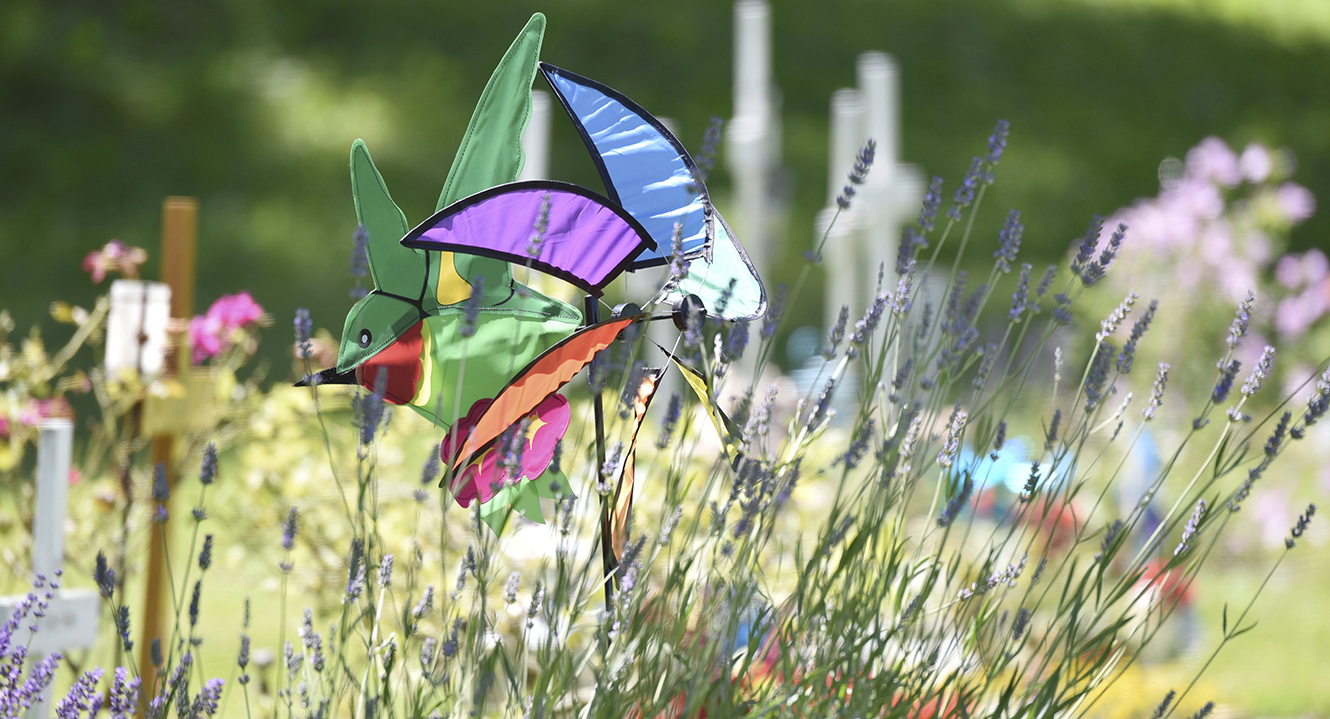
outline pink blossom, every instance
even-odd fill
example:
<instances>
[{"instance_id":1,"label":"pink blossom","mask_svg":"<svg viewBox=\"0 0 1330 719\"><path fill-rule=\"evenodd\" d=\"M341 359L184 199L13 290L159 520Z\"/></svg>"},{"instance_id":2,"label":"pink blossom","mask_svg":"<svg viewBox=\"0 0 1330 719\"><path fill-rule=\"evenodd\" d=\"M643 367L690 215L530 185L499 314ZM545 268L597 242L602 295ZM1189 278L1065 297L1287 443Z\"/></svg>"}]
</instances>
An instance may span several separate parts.
<instances>
[{"instance_id":1,"label":"pink blossom","mask_svg":"<svg viewBox=\"0 0 1330 719\"><path fill-rule=\"evenodd\" d=\"M189 326L189 334L192 347L192 360L195 365L220 353L222 349L223 342L222 333L224 329L219 321L213 320L203 315L193 317Z\"/></svg>"},{"instance_id":2,"label":"pink blossom","mask_svg":"<svg viewBox=\"0 0 1330 719\"><path fill-rule=\"evenodd\" d=\"M57 397L49 399L30 399L25 407L19 414L17 418L18 423L31 427L38 427L44 419L55 417L62 417L73 418L73 409L63 397Z\"/></svg>"},{"instance_id":3,"label":"pink blossom","mask_svg":"<svg viewBox=\"0 0 1330 719\"><path fill-rule=\"evenodd\" d=\"M1204 257L1211 261L1215 266L1222 266L1228 263L1225 261L1233 255L1232 231L1227 221L1221 220L1210 223L1205 227L1201 241L1201 245L1204 249Z\"/></svg>"},{"instance_id":4,"label":"pink blossom","mask_svg":"<svg viewBox=\"0 0 1330 719\"><path fill-rule=\"evenodd\" d=\"M1267 486L1263 492L1258 492L1252 497L1253 512L1263 543L1270 547L1282 547L1284 536L1288 531L1290 512L1289 494L1286 489L1276 486Z\"/></svg>"},{"instance_id":5,"label":"pink blossom","mask_svg":"<svg viewBox=\"0 0 1330 719\"><path fill-rule=\"evenodd\" d=\"M1330 262L1323 251L1318 248L1314 248L1301 255L1288 254L1280 258L1275 267L1276 280L1287 289L1296 290L1306 286L1321 283L1330 273Z\"/></svg>"},{"instance_id":6,"label":"pink blossom","mask_svg":"<svg viewBox=\"0 0 1330 719\"><path fill-rule=\"evenodd\" d=\"M1287 339L1295 338L1303 334L1319 319L1324 315L1327 309L1326 289L1318 284L1297 295L1285 298L1278 303L1275 316L1275 325L1280 335Z\"/></svg>"},{"instance_id":7,"label":"pink blossom","mask_svg":"<svg viewBox=\"0 0 1330 719\"><path fill-rule=\"evenodd\" d=\"M1244 150L1238 161L1241 172L1245 179L1253 183L1260 183L1269 178L1273 168L1273 164L1270 152L1263 146L1256 143L1251 143Z\"/></svg>"},{"instance_id":8,"label":"pink blossom","mask_svg":"<svg viewBox=\"0 0 1330 719\"><path fill-rule=\"evenodd\" d=\"M1313 194L1306 188L1290 181L1279 186L1276 191L1276 199L1279 206L1291 224L1297 224L1309 218L1315 212L1315 199Z\"/></svg>"},{"instance_id":9,"label":"pink blossom","mask_svg":"<svg viewBox=\"0 0 1330 719\"><path fill-rule=\"evenodd\" d=\"M236 331L259 320L264 314L263 308L257 304L248 292L243 291L234 295L224 295L212 304L205 315L194 316L189 325L190 340L193 347L192 359L195 365L219 354L232 345Z\"/></svg>"},{"instance_id":10,"label":"pink blossom","mask_svg":"<svg viewBox=\"0 0 1330 719\"><path fill-rule=\"evenodd\" d=\"M1303 282L1302 267L1298 257L1292 254L1286 254L1278 260L1275 267L1275 278L1281 285L1290 290L1299 288Z\"/></svg>"},{"instance_id":11,"label":"pink blossom","mask_svg":"<svg viewBox=\"0 0 1330 719\"><path fill-rule=\"evenodd\" d=\"M1258 280L1256 269L1251 264L1231 255L1226 255L1221 262L1216 264L1216 280L1223 291L1224 296L1232 303L1238 303L1250 289L1257 286Z\"/></svg>"},{"instance_id":12,"label":"pink blossom","mask_svg":"<svg viewBox=\"0 0 1330 719\"><path fill-rule=\"evenodd\" d=\"M1325 279L1330 272L1330 261L1322 250L1318 248L1314 248L1303 254L1301 263L1304 281L1309 284L1318 283Z\"/></svg>"},{"instance_id":13,"label":"pink blossom","mask_svg":"<svg viewBox=\"0 0 1330 719\"><path fill-rule=\"evenodd\" d=\"M1237 157L1222 139L1212 136L1204 139L1195 147L1188 151L1186 159L1187 176L1207 182L1213 182L1228 187L1235 187L1242 180Z\"/></svg>"},{"instance_id":14,"label":"pink blossom","mask_svg":"<svg viewBox=\"0 0 1330 719\"><path fill-rule=\"evenodd\" d=\"M128 278L137 278L139 266L147 260L147 252L141 248L130 246L114 238L101 249L91 252L83 260L82 269L90 274L95 284L100 284L109 272L118 272Z\"/></svg>"},{"instance_id":15,"label":"pink blossom","mask_svg":"<svg viewBox=\"0 0 1330 719\"><path fill-rule=\"evenodd\" d=\"M6 416L0 416L0 438L6 438L10 436L10 419Z\"/></svg>"},{"instance_id":16,"label":"pink blossom","mask_svg":"<svg viewBox=\"0 0 1330 719\"><path fill-rule=\"evenodd\" d=\"M1194 182L1186 182L1178 188L1177 196L1181 204L1198 219L1213 220L1217 218L1224 212L1225 206L1223 197L1219 189L1208 183Z\"/></svg>"},{"instance_id":17,"label":"pink blossom","mask_svg":"<svg viewBox=\"0 0 1330 719\"><path fill-rule=\"evenodd\" d=\"M256 321L261 318L264 312L263 308L257 304L248 292L243 291L234 295L225 295L214 302L208 311L208 316L217 316L225 327L237 328Z\"/></svg>"},{"instance_id":18,"label":"pink blossom","mask_svg":"<svg viewBox=\"0 0 1330 719\"><path fill-rule=\"evenodd\" d=\"M1260 230L1251 230L1244 236L1244 243L1246 250L1246 258L1257 266L1268 266L1272 251L1272 244L1268 235Z\"/></svg>"}]
</instances>

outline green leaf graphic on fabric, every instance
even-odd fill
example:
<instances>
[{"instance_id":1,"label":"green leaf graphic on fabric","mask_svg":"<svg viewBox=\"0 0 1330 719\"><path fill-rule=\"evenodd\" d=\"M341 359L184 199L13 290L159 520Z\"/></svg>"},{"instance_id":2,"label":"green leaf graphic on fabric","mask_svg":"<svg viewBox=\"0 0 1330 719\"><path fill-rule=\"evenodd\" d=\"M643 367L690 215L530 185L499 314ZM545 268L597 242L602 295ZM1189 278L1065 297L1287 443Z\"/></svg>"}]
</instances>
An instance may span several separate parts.
<instances>
[{"instance_id":1,"label":"green leaf graphic on fabric","mask_svg":"<svg viewBox=\"0 0 1330 719\"><path fill-rule=\"evenodd\" d=\"M543 14L535 13L510 47L489 80L476 107L452 166L436 207L436 211L458 200L494 186L516 180L524 163L521 139L531 115L531 88L535 77L546 22ZM484 306L503 301L509 294L512 286L511 271L507 262L470 255L452 254L451 258L459 275L468 281L475 276L484 277Z\"/></svg>"},{"instance_id":2,"label":"green leaf graphic on fabric","mask_svg":"<svg viewBox=\"0 0 1330 719\"><path fill-rule=\"evenodd\" d=\"M479 512L483 522L497 534L501 532L512 513L520 514L528 519L543 524L545 520L540 503L541 498L556 500L561 497L576 499L565 475L560 471L548 469L536 480L523 480L516 484L506 484L487 502L481 505ZM556 492L551 488L557 483L561 488L560 492Z\"/></svg>"}]
</instances>

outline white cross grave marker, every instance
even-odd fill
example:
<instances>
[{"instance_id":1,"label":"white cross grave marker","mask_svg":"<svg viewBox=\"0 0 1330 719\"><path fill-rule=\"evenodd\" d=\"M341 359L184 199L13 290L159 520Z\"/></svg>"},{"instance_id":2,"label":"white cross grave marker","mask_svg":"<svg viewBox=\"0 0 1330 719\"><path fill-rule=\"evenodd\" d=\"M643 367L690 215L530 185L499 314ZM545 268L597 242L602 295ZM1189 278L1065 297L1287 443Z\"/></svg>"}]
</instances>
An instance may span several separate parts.
<instances>
[{"instance_id":1,"label":"white cross grave marker","mask_svg":"<svg viewBox=\"0 0 1330 719\"><path fill-rule=\"evenodd\" d=\"M897 67L891 57L878 51L861 54L857 63L857 89L836 90L831 101L831 134L828 185L828 207L819 214L817 231L819 239L836 211L836 197L841 193L860 147L870 138L876 142L876 157L864 184L858 187L849 212L840 214L824 251L827 273L835 273L835 281L827 281L825 314L827 327L832 327L842 305L849 305L851 326L873 300L879 268L885 266L884 290L894 289L894 270L901 229L917 212L927 185L922 173L916 166L899 163L899 84Z\"/></svg>"},{"instance_id":2,"label":"white cross grave marker","mask_svg":"<svg viewBox=\"0 0 1330 719\"><path fill-rule=\"evenodd\" d=\"M726 127L724 142L738 210L736 231L760 276L768 277L776 258L772 241L774 217L778 212L770 196L771 173L780 163L780 129L777 108L779 97L772 80L771 11L766 0L741 0L734 5L734 115Z\"/></svg>"},{"instance_id":3,"label":"white cross grave marker","mask_svg":"<svg viewBox=\"0 0 1330 719\"><path fill-rule=\"evenodd\" d=\"M74 424L66 418L50 418L43 421L39 429L35 512L33 526L32 568L34 575L44 575L49 581L61 569L64 555L64 532ZM34 635L28 628L33 622L31 615L14 635L15 643L28 643L29 653L27 663L30 668L47 655L73 648L90 648L96 640L101 596L95 591L84 589L60 589L50 602L44 617L37 621L38 630ZM43 702L33 706L28 715L32 719L45 719L50 714L51 696L49 687ZM7 620L23 597L2 597L0 601L0 616Z\"/></svg>"},{"instance_id":4,"label":"white cross grave marker","mask_svg":"<svg viewBox=\"0 0 1330 719\"><path fill-rule=\"evenodd\" d=\"M528 124L523 133L521 142L524 156L524 163L518 181L545 179L549 179L548 171L550 148L551 116L551 98L548 92L540 90L531 90L531 113Z\"/></svg>"}]
</instances>

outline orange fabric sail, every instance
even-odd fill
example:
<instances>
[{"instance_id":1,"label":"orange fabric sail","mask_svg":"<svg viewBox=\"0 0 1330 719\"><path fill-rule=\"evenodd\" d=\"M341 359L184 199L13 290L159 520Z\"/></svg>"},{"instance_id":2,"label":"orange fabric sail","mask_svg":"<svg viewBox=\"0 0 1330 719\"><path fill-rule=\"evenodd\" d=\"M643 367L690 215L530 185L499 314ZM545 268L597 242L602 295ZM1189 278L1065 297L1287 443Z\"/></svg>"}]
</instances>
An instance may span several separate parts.
<instances>
[{"instance_id":1,"label":"orange fabric sail","mask_svg":"<svg viewBox=\"0 0 1330 719\"><path fill-rule=\"evenodd\" d=\"M462 468L509 427L536 408L544 399L557 391L590 362L597 352L607 347L618 338L621 332L641 317L627 317L587 327L562 340L538 357L515 377L498 395L481 416L452 462L454 470Z\"/></svg>"},{"instance_id":2,"label":"orange fabric sail","mask_svg":"<svg viewBox=\"0 0 1330 719\"><path fill-rule=\"evenodd\" d=\"M658 389L660 377L664 374L663 370L648 370L643 377L633 401L634 421L631 439L627 447L621 471L615 491L612 518L612 544L616 558L622 557L627 543L628 519L632 508L635 485L635 453L639 434L648 408Z\"/></svg>"}]
</instances>

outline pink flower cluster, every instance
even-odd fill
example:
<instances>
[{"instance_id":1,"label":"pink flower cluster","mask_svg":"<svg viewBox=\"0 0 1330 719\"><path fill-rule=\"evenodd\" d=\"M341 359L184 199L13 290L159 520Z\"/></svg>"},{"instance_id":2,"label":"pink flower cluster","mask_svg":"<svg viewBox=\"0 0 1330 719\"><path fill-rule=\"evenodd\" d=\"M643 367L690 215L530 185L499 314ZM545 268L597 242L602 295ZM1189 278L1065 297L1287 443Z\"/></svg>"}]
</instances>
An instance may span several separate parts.
<instances>
[{"instance_id":1,"label":"pink flower cluster","mask_svg":"<svg viewBox=\"0 0 1330 719\"><path fill-rule=\"evenodd\" d=\"M1164 286L1187 290L1216 286L1228 302L1238 303L1249 289L1258 286L1259 276L1274 258L1276 239L1314 213L1315 199L1307 189L1285 179L1294 164L1287 152L1274 152L1253 142L1238 155L1218 137L1209 137L1187 152L1183 176L1165 179L1158 197L1139 200L1104 223L1105 235L1121 222L1128 224L1130 247L1124 254L1132 268L1127 274L1158 274Z\"/></svg>"},{"instance_id":2,"label":"pink flower cluster","mask_svg":"<svg viewBox=\"0 0 1330 719\"><path fill-rule=\"evenodd\" d=\"M88 254L83 261L82 269L90 274L94 283L100 284L110 272L117 272L128 278L137 278L138 269L147 259L147 252L141 248L130 246L114 238L102 248Z\"/></svg>"},{"instance_id":3,"label":"pink flower cluster","mask_svg":"<svg viewBox=\"0 0 1330 719\"><path fill-rule=\"evenodd\" d=\"M1275 315L1275 328L1284 339L1295 339L1308 331L1314 323L1330 311L1330 261L1321 249L1313 249L1301 255L1290 254L1280 258L1275 267L1275 279L1291 293L1279 301Z\"/></svg>"},{"instance_id":4,"label":"pink flower cluster","mask_svg":"<svg viewBox=\"0 0 1330 719\"><path fill-rule=\"evenodd\" d=\"M16 418L19 423L31 427L37 427L46 419L53 417L63 417L72 419L74 416L72 408L68 402L62 396L49 399L30 399L27 404Z\"/></svg>"},{"instance_id":5,"label":"pink flower cluster","mask_svg":"<svg viewBox=\"0 0 1330 719\"><path fill-rule=\"evenodd\" d=\"M224 295L213 303L204 315L195 316L190 322L189 333L193 349L192 360L196 365L205 360L216 356L233 345L239 330L258 321L264 314L263 308L257 304L249 293L243 291L234 295Z\"/></svg>"}]
</instances>

